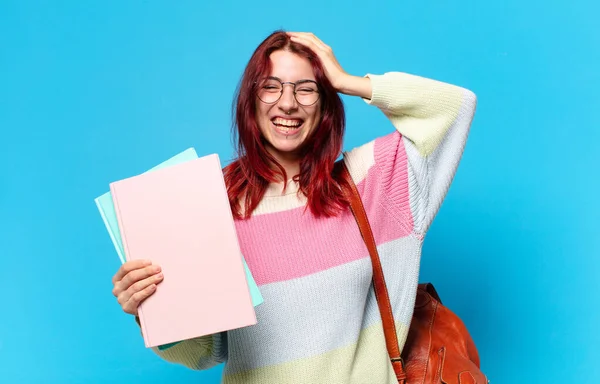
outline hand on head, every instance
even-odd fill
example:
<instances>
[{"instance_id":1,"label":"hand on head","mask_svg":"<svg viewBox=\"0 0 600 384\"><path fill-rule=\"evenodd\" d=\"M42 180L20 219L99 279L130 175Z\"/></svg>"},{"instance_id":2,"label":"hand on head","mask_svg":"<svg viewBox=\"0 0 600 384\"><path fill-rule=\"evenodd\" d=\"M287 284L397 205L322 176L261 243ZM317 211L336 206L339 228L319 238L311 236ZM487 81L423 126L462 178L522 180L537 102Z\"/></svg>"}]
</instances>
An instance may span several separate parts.
<instances>
[{"instance_id":1,"label":"hand on head","mask_svg":"<svg viewBox=\"0 0 600 384\"><path fill-rule=\"evenodd\" d=\"M306 46L312 50L319 58L325 70L325 73L327 77L336 90L340 91L345 79L350 75L346 73L337 60L333 52L332 48L324 43L312 33L300 32L286 32L292 41Z\"/></svg>"}]
</instances>

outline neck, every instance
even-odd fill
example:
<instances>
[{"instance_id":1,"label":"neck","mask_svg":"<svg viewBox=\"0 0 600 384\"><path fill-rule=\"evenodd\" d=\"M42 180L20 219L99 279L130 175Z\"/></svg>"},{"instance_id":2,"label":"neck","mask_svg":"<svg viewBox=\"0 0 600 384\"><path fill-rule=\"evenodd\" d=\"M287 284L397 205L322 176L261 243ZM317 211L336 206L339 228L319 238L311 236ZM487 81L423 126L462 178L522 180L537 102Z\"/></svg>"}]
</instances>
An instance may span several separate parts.
<instances>
[{"instance_id":1,"label":"neck","mask_svg":"<svg viewBox=\"0 0 600 384\"><path fill-rule=\"evenodd\" d=\"M285 169L286 175L288 180L292 179L295 175L299 174L300 170L300 158L292 154L279 154L281 153L276 154L272 153L272 154L281 166ZM284 181L282 176L278 174L278 180L280 183Z\"/></svg>"}]
</instances>

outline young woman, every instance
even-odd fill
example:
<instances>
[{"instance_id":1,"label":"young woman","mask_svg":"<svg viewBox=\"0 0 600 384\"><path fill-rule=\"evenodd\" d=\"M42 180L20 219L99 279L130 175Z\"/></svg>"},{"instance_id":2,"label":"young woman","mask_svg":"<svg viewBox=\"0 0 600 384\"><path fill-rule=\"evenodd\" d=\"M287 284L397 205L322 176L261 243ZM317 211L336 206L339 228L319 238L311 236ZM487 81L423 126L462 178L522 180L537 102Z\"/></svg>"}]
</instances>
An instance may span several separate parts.
<instances>
[{"instance_id":1,"label":"young woman","mask_svg":"<svg viewBox=\"0 0 600 384\"><path fill-rule=\"evenodd\" d=\"M476 96L470 91L460 87L400 72L360 77L347 74L337 61L331 49L311 33L289 33L277 31L261 43L251 57L241 80L236 107L236 123L239 146L239 158L223 169L242 251L265 301L256 308L258 325L180 342L168 348L153 348L162 359L196 369L207 369L225 361L223 382L228 383L379 383L397 383L387 353L381 320L373 290L371 261L354 218L332 172L334 163L341 153L345 122L343 105L338 93L361 97L367 104L380 108L396 130L345 153L343 158L360 193L372 227L382 262L394 314L400 346L404 344L412 315L418 279L421 249L425 235L447 192L461 158L476 106ZM137 316L137 306L159 288L163 278L159 266L147 261L132 261L124 264L113 278L114 294L125 312Z\"/></svg>"}]
</instances>

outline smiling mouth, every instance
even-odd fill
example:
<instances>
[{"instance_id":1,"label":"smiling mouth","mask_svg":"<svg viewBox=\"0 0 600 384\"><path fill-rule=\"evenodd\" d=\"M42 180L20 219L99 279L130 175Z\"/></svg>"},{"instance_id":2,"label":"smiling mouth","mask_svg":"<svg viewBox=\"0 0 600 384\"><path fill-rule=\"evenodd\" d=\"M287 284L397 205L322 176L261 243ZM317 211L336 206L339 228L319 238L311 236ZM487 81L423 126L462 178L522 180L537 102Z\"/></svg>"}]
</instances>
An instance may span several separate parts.
<instances>
[{"instance_id":1,"label":"smiling mouth","mask_svg":"<svg viewBox=\"0 0 600 384\"><path fill-rule=\"evenodd\" d=\"M299 132L304 122L302 119L284 119L279 117L271 120L277 131L284 134L289 135Z\"/></svg>"}]
</instances>

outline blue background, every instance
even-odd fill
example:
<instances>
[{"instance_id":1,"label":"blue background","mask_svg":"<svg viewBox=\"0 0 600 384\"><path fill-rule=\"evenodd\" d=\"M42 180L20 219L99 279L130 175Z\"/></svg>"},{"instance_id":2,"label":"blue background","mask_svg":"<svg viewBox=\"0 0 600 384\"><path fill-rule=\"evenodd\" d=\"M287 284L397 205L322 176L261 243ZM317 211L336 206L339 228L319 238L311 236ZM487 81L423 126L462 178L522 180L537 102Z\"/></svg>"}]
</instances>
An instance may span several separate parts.
<instances>
[{"instance_id":1,"label":"blue background","mask_svg":"<svg viewBox=\"0 0 600 384\"><path fill-rule=\"evenodd\" d=\"M591 383L600 379L598 285L599 260L598 153L600 34L595 24L599 7L592 1L570 1L558 6L545 1L450 1L367 3L308 1L250 5L246 1L200 2L112 1L93 2L5 1L0 2L0 215L0 295L0 382L7 383L218 383L222 367L199 373L164 362L145 348L136 323L120 309L111 293L111 278L120 263L92 199L107 191L109 182L141 172L192 145L200 155L217 152L226 163L231 159L230 109L234 88L255 46L275 28L312 32L329 44L345 69L353 74L405 71L465 86L477 93L479 102L470 140L453 185L425 243L421 281L434 281L445 303L464 319L478 346L484 370L494 383ZM354 98L344 96L348 117L346 149L390 132L391 126L379 111Z\"/></svg>"}]
</instances>

